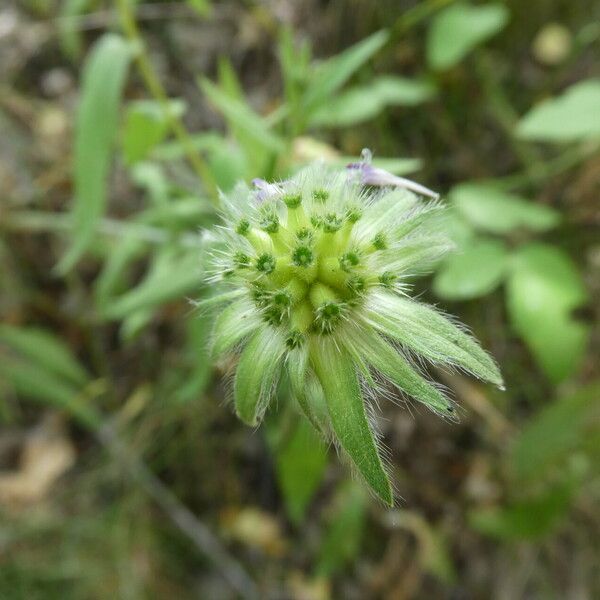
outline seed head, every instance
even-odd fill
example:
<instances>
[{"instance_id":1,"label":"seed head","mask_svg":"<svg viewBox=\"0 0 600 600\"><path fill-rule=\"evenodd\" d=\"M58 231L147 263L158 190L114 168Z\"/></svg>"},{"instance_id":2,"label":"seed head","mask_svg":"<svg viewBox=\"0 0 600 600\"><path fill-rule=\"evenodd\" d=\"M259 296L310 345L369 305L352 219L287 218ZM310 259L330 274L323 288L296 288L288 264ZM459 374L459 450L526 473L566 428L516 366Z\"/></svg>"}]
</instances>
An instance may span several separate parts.
<instances>
[{"instance_id":1,"label":"seed head","mask_svg":"<svg viewBox=\"0 0 600 600\"><path fill-rule=\"evenodd\" d=\"M235 407L240 418L254 426L261 420L283 372L299 408L320 433L325 433L345 451L376 494L388 504L393 501L390 483L368 415L365 391L377 381L386 380L393 388L447 417L454 407L439 388L429 382L407 357L412 356L462 369L500 386L503 380L495 363L465 331L435 309L405 296L403 283L429 267L451 246L439 225L440 202L415 195L432 196L428 189L374 168L365 161L346 170L335 170L322 165L310 166L292 178L272 185L260 179L259 195L240 184L225 201L226 228L215 263L226 306L214 321L213 352L239 352L234 384Z\"/></svg>"}]
</instances>

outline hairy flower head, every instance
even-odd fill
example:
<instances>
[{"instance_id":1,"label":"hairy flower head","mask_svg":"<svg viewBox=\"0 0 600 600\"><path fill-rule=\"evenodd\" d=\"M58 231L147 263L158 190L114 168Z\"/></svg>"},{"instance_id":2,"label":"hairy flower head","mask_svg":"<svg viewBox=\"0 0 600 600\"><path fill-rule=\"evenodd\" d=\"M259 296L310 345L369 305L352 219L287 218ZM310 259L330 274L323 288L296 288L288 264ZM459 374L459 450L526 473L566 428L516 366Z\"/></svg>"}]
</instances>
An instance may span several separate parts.
<instances>
[{"instance_id":1,"label":"hairy flower head","mask_svg":"<svg viewBox=\"0 0 600 600\"><path fill-rule=\"evenodd\" d=\"M224 287L222 294L210 301L224 306L216 319L212 339L212 351L215 358L231 351L238 354L233 388L236 412L247 424L258 424L284 372L301 410L320 433L338 443L376 494L388 504L394 500L369 414L366 397L371 389L381 393L385 382L444 416L453 412L452 402L417 369L415 358L459 368L500 386L503 382L494 362L467 332L432 307L412 300L407 294L409 279L426 271L451 247L443 229L442 206L436 199L422 199L403 184L406 180L377 173L377 178L365 178L369 165L340 170L318 164L307 168L290 179L273 185L256 179L254 191L241 184L224 201L224 226L220 231L218 248L215 252L212 282ZM422 185L407 186L425 196Z\"/></svg>"}]
</instances>

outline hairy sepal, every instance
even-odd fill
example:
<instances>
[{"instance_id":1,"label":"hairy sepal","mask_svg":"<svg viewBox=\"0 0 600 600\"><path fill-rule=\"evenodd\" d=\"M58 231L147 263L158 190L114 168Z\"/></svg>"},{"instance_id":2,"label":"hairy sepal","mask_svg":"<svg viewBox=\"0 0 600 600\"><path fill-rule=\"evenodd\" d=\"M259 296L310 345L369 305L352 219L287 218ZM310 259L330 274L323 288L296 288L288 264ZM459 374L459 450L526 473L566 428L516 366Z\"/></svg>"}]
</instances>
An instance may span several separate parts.
<instances>
[{"instance_id":1,"label":"hairy sepal","mask_svg":"<svg viewBox=\"0 0 600 600\"><path fill-rule=\"evenodd\" d=\"M360 346L364 359L369 365L380 373L401 391L422 403L435 412L446 416L454 410L451 402L443 393L419 374L406 358L402 356L399 352L379 335L363 335L356 341Z\"/></svg>"},{"instance_id":2,"label":"hairy sepal","mask_svg":"<svg viewBox=\"0 0 600 600\"><path fill-rule=\"evenodd\" d=\"M497 365L472 337L432 307L397 296L382 293L372 297L367 314L368 322L382 333L396 340L419 355L431 361L458 366L483 380L491 382L499 387L503 387L503 380Z\"/></svg>"},{"instance_id":3,"label":"hairy sepal","mask_svg":"<svg viewBox=\"0 0 600 600\"><path fill-rule=\"evenodd\" d=\"M366 413L364 401L357 373L352 360L345 350L340 349L330 337L313 343L311 350L311 361L324 392L329 414L334 432L337 439L367 483L382 501L389 505L393 505L393 495L391 485L382 463Z\"/></svg>"},{"instance_id":4,"label":"hairy sepal","mask_svg":"<svg viewBox=\"0 0 600 600\"><path fill-rule=\"evenodd\" d=\"M217 359L230 350L245 338L253 333L261 326L261 322L252 305L247 299L240 299L231 304L223 310L216 320L213 330L210 349L213 359Z\"/></svg>"},{"instance_id":5,"label":"hairy sepal","mask_svg":"<svg viewBox=\"0 0 600 600\"><path fill-rule=\"evenodd\" d=\"M251 338L241 353L235 376L234 387L234 396L236 412L240 419L252 426L258 425L267 407L276 385L286 347L284 338L279 332L268 327L263 327Z\"/></svg>"}]
</instances>

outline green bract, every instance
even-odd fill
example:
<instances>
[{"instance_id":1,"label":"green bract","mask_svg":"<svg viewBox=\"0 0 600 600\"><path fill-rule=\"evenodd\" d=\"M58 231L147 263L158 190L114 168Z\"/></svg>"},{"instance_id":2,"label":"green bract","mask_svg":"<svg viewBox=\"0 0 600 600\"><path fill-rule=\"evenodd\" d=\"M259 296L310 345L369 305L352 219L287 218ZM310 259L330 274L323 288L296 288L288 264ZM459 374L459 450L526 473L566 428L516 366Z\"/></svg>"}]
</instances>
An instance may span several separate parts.
<instances>
[{"instance_id":1,"label":"green bract","mask_svg":"<svg viewBox=\"0 0 600 600\"><path fill-rule=\"evenodd\" d=\"M239 353L233 389L237 415L250 425L258 425L284 371L299 407L318 432L339 444L377 495L389 505L393 502L391 485L382 459L366 399L367 391L381 389L383 381L442 415L453 413L453 403L423 375L413 360L418 356L432 362L460 368L501 387L503 381L495 363L468 333L430 306L413 301L405 294L410 277L428 270L451 246L444 232L442 204L435 200L424 200L406 189L393 187L394 177L364 164L347 171L314 165L278 185L257 181L257 190L239 184L230 196L223 198L225 223L214 258L214 282L223 287L222 310L215 323L212 340L213 356L234 352ZM387 187L374 187L380 178Z\"/></svg>"}]
</instances>

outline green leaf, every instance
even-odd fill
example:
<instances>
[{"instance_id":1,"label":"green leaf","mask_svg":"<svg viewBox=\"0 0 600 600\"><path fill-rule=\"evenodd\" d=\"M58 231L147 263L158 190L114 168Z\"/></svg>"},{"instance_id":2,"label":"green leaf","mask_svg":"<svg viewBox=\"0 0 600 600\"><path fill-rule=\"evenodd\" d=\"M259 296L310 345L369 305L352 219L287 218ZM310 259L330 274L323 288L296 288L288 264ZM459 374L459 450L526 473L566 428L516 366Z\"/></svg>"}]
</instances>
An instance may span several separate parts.
<instances>
[{"instance_id":1,"label":"green leaf","mask_svg":"<svg viewBox=\"0 0 600 600\"><path fill-rule=\"evenodd\" d=\"M82 41L82 31L78 23L79 18L88 10L92 7L94 0L63 0L60 7L60 16L57 20L60 44L63 51L70 59L78 58L81 53Z\"/></svg>"},{"instance_id":2,"label":"green leaf","mask_svg":"<svg viewBox=\"0 0 600 600\"><path fill-rule=\"evenodd\" d=\"M85 370L73 356L69 348L59 339L49 332L35 327L15 327L8 325L0 325L0 342L5 344L36 365L66 380L72 385L83 385L89 377Z\"/></svg>"},{"instance_id":3,"label":"green leaf","mask_svg":"<svg viewBox=\"0 0 600 600\"><path fill-rule=\"evenodd\" d=\"M246 103L230 96L206 78L200 78L198 83L203 92L214 107L218 109L231 124L238 128L251 138L256 146L277 153L282 152L284 148L284 141L270 129L262 118Z\"/></svg>"},{"instance_id":4,"label":"green leaf","mask_svg":"<svg viewBox=\"0 0 600 600\"><path fill-rule=\"evenodd\" d=\"M185 0L187 5L195 11L199 16L203 17L207 17L211 15L213 9L212 4L210 0Z\"/></svg>"},{"instance_id":5,"label":"green leaf","mask_svg":"<svg viewBox=\"0 0 600 600\"><path fill-rule=\"evenodd\" d=\"M241 353L234 380L234 396L236 411L239 418L249 425L256 426L261 420L271 398L278 379L282 359L286 349L285 341L279 332L269 327L264 326L250 340Z\"/></svg>"},{"instance_id":6,"label":"green leaf","mask_svg":"<svg viewBox=\"0 0 600 600\"><path fill-rule=\"evenodd\" d=\"M309 114L319 106L333 99L333 94L345 84L389 39L389 33L386 29L375 33L333 57L321 63L316 69L303 98L303 105Z\"/></svg>"},{"instance_id":7,"label":"green leaf","mask_svg":"<svg viewBox=\"0 0 600 600\"><path fill-rule=\"evenodd\" d=\"M317 565L317 573L324 577L330 577L341 569L346 564L354 560L359 552L366 524L367 508L367 499L362 489L355 483L347 480L340 488L336 496L332 518L330 525L326 531L319 550Z\"/></svg>"},{"instance_id":8,"label":"green leaf","mask_svg":"<svg viewBox=\"0 0 600 600\"><path fill-rule=\"evenodd\" d=\"M158 102L147 100L140 100L129 103L126 114L122 142L124 158L126 163L130 165L147 157L151 150L165 138L169 127L169 121L164 108ZM170 100L168 108L171 114L178 117L182 115L185 109L184 103L180 100Z\"/></svg>"},{"instance_id":9,"label":"green leaf","mask_svg":"<svg viewBox=\"0 0 600 600\"><path fill-rule=\"evenodd\" d=\"M184 253L175 248L167 247L162 252L157 254L148 274L140 284L112 301L108 304L103 312L104 317L114 319L122 319L141 309L153 308L172 300L181 298L185 295L199 289L203 281L200 259L202 248L189 250Z\"/></svg>"},{"instance_id":10,"label":"green leaf","mask_svg":"<svg viewBox=\"0 0 600 600\"><path fill-rule=\"evenodd\" d=\"M80 103L77 114L75 126L74 159L74 192L75 198L72 212L74 223L74 236L71 246L60 262L57 268L62 274L71 269L88 247L93 237L95 227L105 210L107 194L107 180L111 157L111 150L117 131L119 105L128 67L133 54L131 45L115 34L105 34L94 46L84 66Z\"/></svg>"},{"instance_id":11,"label":"green leaf","mask_svg":"<svg viewBox=\"0 0 600 600\"><path fill-rule=\"evenodd\" d=\"M261 326L261 320L255 317L255 308L247 298L243 298L233 302L223 310L216 319L212 333L211 348L211 357L218 358L229 351L246 337L255 332Z\"/></svg>"},{"instance_id":12,"label":"green leaf","mask_svg":"<svg viewBox=\"0 0 600 600\"><path fill-rule=\"evenodd\" d=\"M508 255L504 244L495 240L482 239L473 241L460 251L450 256L437 271L434 281L433 288L437 296L449 300L465 300L480 297L488 294L498 287L504 277L508 260Z\"/></svg>"},{"instance_id":13,"label":"green leaf","mask_svg":"<svg viewBox=\"0 0 600 600\"><path fill-rule=\"evenodd\" d=\"M286 508L287 515L294 523L299 524L302 520L309 504L321 482L327 465L327 450L308 421L298 416L294 430L284 444L276 449L275 460L277 477Z\"/></svg>"},{"instance_id":14,"label":"green leaf","mask_svg":"<svg viewBox=\"0 0 600 600\"><path fill-rule=\"evenodd\" d=\"M432 83L393 76L386 76L373 79L368 85L354 87L333 98L327 103L318 108L311 117L309 122L311 126L343 127L366 121L375 117L388 106L415 106L431 98L435 93L435 89Z\"/></svg>"},{"instance_id":15,"label":"green leaf","mask_svg":"<svg viewBox=\"0 0 600 600\"><path fill-rule=\"evenodd\" d=\"M418 374L414 367L395 349L380 337L375 335L357 336L352 345L360 349L359 351L365 361L387 378L400 390L433 410L446 416L453 411L452 403L446 398L442 392Z\"/></svg>"},{"instance_id":16,"label":"green leaf","mask_svg":"<svg viewBox=\"0 0 600 600\"><path fill-rule=\"evenodd\" d=\"M14 390L25 398L45 403L68 411L88 425L98 426L98 418L95 411L81 402L78 396L81 388L72 382L48 370L26 360L20 360L9 357L4 357L0 363L0 379L5 379Z\"/></svg>"},{"instance_id":17,"label":"green leaf","mask_svg":"<svg viewBox=\"0 0 600 600\"><path fill-rule=\"evenodd\" d=\"M323 339L321 343L315 342L311 350L311 362L320 381L324 391L333 429L337 439L365 480L382 501L389 505L393 505L393 496L390 482L384 469L365 410L365 400L362 394L356 370L352 360L346 352L337 348L335 342L329 339Z\"/></svg>"},{"instance_id":18,"label":"green leaf","mask_svg":"<svg viewBox=\"0 0 600 600\"><path fill-rule=\"evenodd\" d=\"M532 203L523 198L500 190L490 185L474 183L466 183L454 187L448 196L456 209L475 227L481 230L499 234L505 234L518 229L527 229L537 232L547 231L560 223L560 215L553 209L543 205Z\"/></svg>"},{"instance_id":19,"label":"green leaf","mask_svg":"<svg viewBox=\"0 0 600 600\"><path fill-rule=\"evenodd\" d=\"M442 70L453 67L478 45L492 37L502 30L508 21L509 15L508 9L502 4L486 4L482 6L474 6L462 2L453 4L440 12L435 16L428 32L426 50L428 63L433 69Z\"/></svg>"},{"instance_id":20,"label":"green leaf","mask_svg":"<svg viewBox=\"0 0 600 600\"><path fill-rule=\"evenodd\" d=\"M469 516L469 521L472 527L489 536L505 540L534 539L541 537L551 531L565 514L569 506L572 494L572 487L568 485L560 485L533 499L514 503L504 508L488 508L472 511Z\"/></svg>"},{"instance_id":21,"label":"green leaf","mask_svg":"<svg viewBox=\"0 0 600 600\"><path fill-rule=\"evenodd\" d=\"M502 387L503 381L499 369L491 357L481 348L476 340L436 310L424 304L389 294L384 294L369 306L368 322L377 328L381 333L398 341L418 354L431 361L458 366L480 378Z\"/></svg>"},{"instance_id":22,"label":"green leaf","mask_svg":"<svg viewBox=\"0 0 600 600\"><path fill-rule=\"evenodd\" d=\"M592 429L600 432L600 383L596 382L550 404L537 413L521 432L512 449L510 464L514 475L518 481L533 480L543 477L552 469L563 469L565 460L576 448L582 445Z\"/></svg>"},{"instance_id":23,"label":"green leaf","mask_svg":"<svg viewBox=\"0 0 600 600\"><path fill-rule=\"evenodd\" d=\"M212 369L212 365L209 354L209 338L214 319L210 310L193 315L186 320L186 346L184 358L189 370L185 379L175 393L176 402L185 403L199 399L210 381Z\"/></svg>"},{"instance_id":24,"label":"green leaf","mask_svg":"<svg viewBox=\"0 0 600 600\"><path fill-rule=\"evenodd\" d=\"M587 294L579 272L568 256L559 249L549 245L535 243L522 247L513 257L507 288L507 303L510 320L514 328L524 340L539 364L553 382L560 382L575 372L584 357L590 328L572 317L572 311L587 301Z\"/></svg>"},{"instance_id":25,"label":"green leaf","mask_svg":"<svg viewBox=\"0 0 600 600\"><path fill-rule=\"evenodd\" d=\"M563 143L596 138L600 137L600 120L598 113L600 102L600 79L589 79L570 86L562 95L555 98L549 98L531 109L519 122L517 128L517 133L521 138L540 141Z\"/></svg>"}]
</instances>

